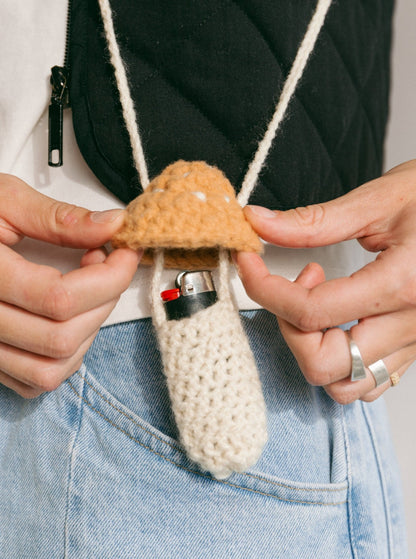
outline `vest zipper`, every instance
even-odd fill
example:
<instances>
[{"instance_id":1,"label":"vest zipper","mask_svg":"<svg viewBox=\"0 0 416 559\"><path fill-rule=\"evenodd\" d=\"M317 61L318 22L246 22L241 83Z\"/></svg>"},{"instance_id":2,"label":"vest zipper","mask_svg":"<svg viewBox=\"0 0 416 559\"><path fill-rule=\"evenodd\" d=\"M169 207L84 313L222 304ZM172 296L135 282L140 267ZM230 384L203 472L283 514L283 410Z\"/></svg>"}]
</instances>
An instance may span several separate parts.
<instances>
[{"instance_id":1,"label":"vest zipper","mask_svg":"<svg viewBox=\"0 0 416 559\"><path fill-rule=\"evenodd\" d=\"M70 106L69 95L69 46L71 19L72 0L68 0L65 48L64 60L62 66L55 66L51 68L51 72L50 81L52 89L48 117L49 124L48 145L48 165L54 167L62 166L63 162L63 109Z\"/></svg>"}]
</instances>

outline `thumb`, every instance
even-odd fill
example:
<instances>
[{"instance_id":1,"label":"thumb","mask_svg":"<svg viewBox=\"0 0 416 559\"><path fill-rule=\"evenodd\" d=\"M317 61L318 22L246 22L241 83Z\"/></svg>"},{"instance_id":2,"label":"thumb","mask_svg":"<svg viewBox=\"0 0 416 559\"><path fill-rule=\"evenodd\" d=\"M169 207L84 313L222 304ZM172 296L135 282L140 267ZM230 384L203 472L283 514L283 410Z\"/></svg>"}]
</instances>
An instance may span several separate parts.
<instances>
[{"instance_id":1,"label":"thumb","mask_svg":"<svg viewBox=\"0 0 416 559\"><path fill-rule=\"evenodd\" d=\"M317 263L312 262L308 264L304 267L296 278L295 282L299 284L303 287L307 289L311 289L325 281L325 273L322 267Z\"/></svg>"},{"instance_id":2,"label":"thumb","mask_svg":"<svg viewBox=\"0 0 416 559\"><path fill-rule=\"evenodd\" d=\"M124 211L120 209L109 210L102 212L92 212L84 208L55 200L38 192L16 177L5 175L0 175L0 241L11 245L23 236L26 236L51 243L76 248L92 248L100 246L107 242L120 227L123 221Z\"/></svg>"},{"instance_id":3,"label":"thumb","mask_svg":"<svg viewBox=\"0 0 416 559\"><path fill-rule=\"evenodd\" d=\"M296 208L285 211L273 211L257 206L248 206L244 208L245 216L255 230L264 240L280 246L298 248L304 248L328 245L355 238L362 238L384 226L379 224L386 219L386 208L380 201L380 192L384 186L380 178L352 191L345 195L325 203ZM390 216L390 206L387 212Z\"/></svg>"}]
</instances>

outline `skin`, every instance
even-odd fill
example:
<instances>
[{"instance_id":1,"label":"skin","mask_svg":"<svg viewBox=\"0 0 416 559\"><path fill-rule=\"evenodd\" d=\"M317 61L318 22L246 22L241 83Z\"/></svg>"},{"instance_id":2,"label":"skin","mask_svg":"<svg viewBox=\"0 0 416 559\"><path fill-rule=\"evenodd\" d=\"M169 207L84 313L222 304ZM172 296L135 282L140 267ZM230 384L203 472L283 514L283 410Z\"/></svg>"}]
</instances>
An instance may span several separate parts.
<instances>
[{"instance_id":1,"label":"skin","mask_svg":"<svg viewBox=\"0 0 416 559\"><path fill-rule=\"evenodd\" d=\"M359 323L350 329L352 337L358 346L366 366L382 358L390 373L398 372L401 377L416 357L416 159L396 167L381 177L366 184L337 199L327 203L298 208L284 212L249 206L245 208L245 215L259 235L267 241L283 247L301 248L322 246L356 238L365 249L379 253L374 261L348 277L326 281L323 269L316 263L307 264L294 282L279 276L270 274L260 256L252 253L239 253L234 257L240 277L250 297L275 314L285 340L292 351L307 381L313 385L322 386L333 399L342 404L348 404L358 399L372 401L381 395L391 384L386 383L376 388L374 379L369 371L366 380L350 382L351 360L346 334L336 326L355 320Z\"/></svg>"},{"instance_id":2,"label":"skin","mask_svg":"<svg viewBox=\"0 0 416 559\"><path fill-rule=\"evenodd\" d=\"M321 246L355 238L368 250L379 253L375 261L347 278L326 281L322 267L312 262L301 272L295 282L270 274L261 258L251 252L234 255L240 276L250 297L275 314L282 332L308 382L321 386L338 402L346 404L358 399L372 401L388 388L388 383L377 388L371 374L365 380L351 383L349 379L351 360L345 333L337 325L359 319L351 331L367 366L382 357L390 373L403 374L416 357L416 270L414 264L416 252L416 160L396 167L379 179L370 182L331 202L277 213L254 207L245 208L246 217L262 238L278 245L292 248ZM55 389L79 367L98 330L133 277L142 254L128 249L116 249L109 256L102 247L120 226L123 216L122 211L94 212L48 198L13 176L0 174L0 255L3 266L0 287L0 382L27 399ZM79 268L63 275L56 269L31 263L20 256L11 248L25 236L62 246L86 249Z\"/></svg>"},{"instance_id":3,"label":"skin","mask_svg":"<svg viewBox=\"0 0 416 559\"><path fill-rule=\"evenodd\" d=\"M122 222L123 211L95 212L54 200L39 193L14 176L0 174L0 259L2 266L0 289L0 382L26 398L34 398L44 392L53 390L77 370L101 325L111 312L123 291L129 286L142 255L129 249L116 249L108 255L102 245L109 241ZM15 252L12 247L25 236L35 238L52 244L86 250L78 269L63 274L51 267L31 263Z\"/></svg>"}]
</instances>

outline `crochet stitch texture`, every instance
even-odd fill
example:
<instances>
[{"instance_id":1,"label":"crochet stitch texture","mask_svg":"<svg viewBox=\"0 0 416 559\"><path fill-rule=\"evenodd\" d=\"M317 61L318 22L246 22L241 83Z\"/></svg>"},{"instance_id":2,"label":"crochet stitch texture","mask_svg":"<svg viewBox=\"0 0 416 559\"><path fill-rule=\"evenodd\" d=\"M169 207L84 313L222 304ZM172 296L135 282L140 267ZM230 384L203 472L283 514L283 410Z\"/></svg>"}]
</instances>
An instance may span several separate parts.
<instances>
[{"instance_id":1,"label":"crochet stitch texture","mask_svg":"<svg viewBox=\"0 0 416 559\"><path fill-rule=\"evenodd\" d=\"M133 249L144 248L150 249L165 248L165 267L203 268L216 266L218 259L218 248L252 252L262 252L262 245L258 237L244 216L241 206L237 201L233 187L225 176L220 170L201 161L188 162L178 161L169 166L151 182L145 192L139 196L128 205L126 218L121 230L112 238L113 246L118 247L127 246ZM153 263L153 252L148 250L142 261L147 264Z\"/></svg>"},{"instance_id":2,"label":"crochet stitch texture","mask_svg":"<svg viewBox=\"0 0 416 559\"><path fill-rule=\"evenodd\" d=\"M227 478L233 471L242 472L256 462L267 439L266 412L260 383L254 359L237 312L229 300L222 300L186 319L166 322L158 328L159 341L173 410L181 439L189 457L218 479Z\"/></svg>"}]
</instances>

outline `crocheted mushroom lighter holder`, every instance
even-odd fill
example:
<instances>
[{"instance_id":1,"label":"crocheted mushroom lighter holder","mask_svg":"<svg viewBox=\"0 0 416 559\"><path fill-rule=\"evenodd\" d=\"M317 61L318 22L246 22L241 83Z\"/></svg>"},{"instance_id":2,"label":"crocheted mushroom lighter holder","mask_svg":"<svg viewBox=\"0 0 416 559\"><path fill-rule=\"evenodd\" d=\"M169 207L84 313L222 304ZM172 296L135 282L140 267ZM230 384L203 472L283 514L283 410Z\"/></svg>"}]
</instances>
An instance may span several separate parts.
<instances>
[{"instance_id":1,"label":"crocheted mushroom lighter holder","mask_svg":"<svg viewBox=\"0 0 416 559\"><path fill-rule=\"evenodd\" d=\"M234 472L242 472L257 462L267 438L265 406L256 364L229 289L229 265L228 250L261 252L261 242L245 218L231 185L221 171L203 162L178 161L165 169L162 174L153 180L143 194L129 204L124 225L113 239L113 247L145 248L144 260L148 263L155 262L152 292L153 321L157 334L174 415L182 444L189 458L218 479L226 478ZM185 269L204 269L219 266L218 300L212 305L180 320L168 320L160 295L160 279L164 266Z\"/></svg>"},{"instance_id":2,"label":"crocheted mushroom lighter holder","mask_svg":"<svg viewBox=\"0 0 416 559\"><path fill-rule=\"evenodd\" d=\"M220 170L201 161L191 162L179 161L169 166L151 182L144 192L128 205L126 219L122 229L112 238L113 246L118 247L142 248L146 249L141 263L152 264L155 249L164 249L164 257L165 267L201 269L212 268L218 266L218 249L253 252L262 252L262 244L246 219L236 198L234 190L229 181Z\"/></svg>"}]
</instances>

